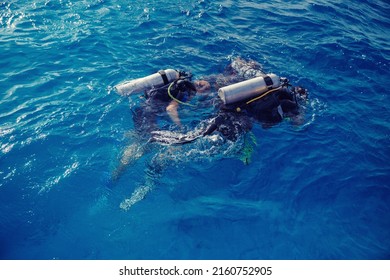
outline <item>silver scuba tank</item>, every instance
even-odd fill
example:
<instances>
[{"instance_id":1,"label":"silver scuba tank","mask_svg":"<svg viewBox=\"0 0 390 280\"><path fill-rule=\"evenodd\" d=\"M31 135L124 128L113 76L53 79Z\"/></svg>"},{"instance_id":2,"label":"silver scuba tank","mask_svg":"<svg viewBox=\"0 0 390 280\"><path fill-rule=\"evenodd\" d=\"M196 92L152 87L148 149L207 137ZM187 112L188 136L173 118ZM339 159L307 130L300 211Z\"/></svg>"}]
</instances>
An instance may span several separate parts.
<instances>
[{"instance_id":1,"label":"silver scuba tank","mask_svg":"<svg viewBox=\"0 0 390 280\"><path fill-rule=\"evenodd\" d=\"M169 83L179 78L179 72L175 70L171 69L165 69L167 70L162 70L154 74L141 78L136 79L129 81L123 83L115 86L115 88L120 95L128 96L134 93L138 93L150 89L154 87L159 87Z\"/></svg>"},{"instance_id":2,"label":"silver scuba tank","mask_svg":"<svg viewBox=\"0 0 390 280\"><path fill-rule=\"evenodd\" d=\"M262 77L258 77L241 82L220 88L218 91L218 95L222 100L224 104L230 104L256 97L260 94L264 93L269 90L280 86L280 79L277 75L273 74L269 74Z\"/></svg>"}]
</instances>

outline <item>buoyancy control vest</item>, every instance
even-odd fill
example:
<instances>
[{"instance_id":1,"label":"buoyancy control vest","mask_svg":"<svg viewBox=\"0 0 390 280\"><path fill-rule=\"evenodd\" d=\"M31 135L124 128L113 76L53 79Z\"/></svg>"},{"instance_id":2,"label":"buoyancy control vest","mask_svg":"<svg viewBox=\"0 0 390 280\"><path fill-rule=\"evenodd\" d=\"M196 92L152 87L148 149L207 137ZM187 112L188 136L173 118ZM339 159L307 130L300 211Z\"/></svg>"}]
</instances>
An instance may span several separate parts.
<instances>
[{"instance_id":1,"label":"buoyancy control vest","mask_svg":"<svg viewBox=\"0 0 390 280\"><path fill-rule=\"evenodd\" d=\"M189 97L195 94L196 90L195 86L193 84L188 77L183 77L163 86L159 87L153 88L145 92L145 97L148 99L157 100L167 102L174 100L180 103L184 103L188 101Z\"/></svg>"}]
</instances>

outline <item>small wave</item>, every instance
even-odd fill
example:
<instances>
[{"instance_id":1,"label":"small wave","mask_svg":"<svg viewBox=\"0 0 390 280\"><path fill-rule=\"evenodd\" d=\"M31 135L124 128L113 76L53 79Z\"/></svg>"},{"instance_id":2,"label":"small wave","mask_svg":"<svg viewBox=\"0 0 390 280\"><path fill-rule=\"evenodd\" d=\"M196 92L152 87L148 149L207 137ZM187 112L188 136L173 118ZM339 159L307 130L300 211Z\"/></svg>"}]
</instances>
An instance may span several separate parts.
<instances>
[{"instance_id":1,"label":"small wave","mask_svg":"<svg viewBox=\"0 0 390 280\"><path fill-rule=\"evenodd\" d=\"M306 112L305 111L306 118L302 124L297 126L296 128L301 128L303 129L313 124L317 118L323 115L328 109L328 107L326 103L317 98L312 98L305 107L304 109Z\"/></svg>"},{"instance_id":2,"label":"small wave","mask_svg":"<svg viewBox=\"0 0 390 280\"><path fill-rule=\"evenodd\" d=\"M69 165L65 166L64 167L64 171L61 175L56 175L47 179L43 186L37 186L35 187L39 189L38 193L42 193L50 191L53 187L59 184L63 179L67 178L79 168L80 163L77 161Z\"/></svg>"},{"instance_id":3,"label":"small wave","mask_svg":"<svg viewBox=\"0 0 390 280\"><path fill-rule=\"evenodd\" d=\"M15 10L13 5L11 3L3 2L4 3L0 3L0 9L1 7L0 16L0 27L4 27L8 32L10 31L14 31L18 25L18 24L23 22L26 15L25 13L21 11Z\"/></svg>"}]
</instances>

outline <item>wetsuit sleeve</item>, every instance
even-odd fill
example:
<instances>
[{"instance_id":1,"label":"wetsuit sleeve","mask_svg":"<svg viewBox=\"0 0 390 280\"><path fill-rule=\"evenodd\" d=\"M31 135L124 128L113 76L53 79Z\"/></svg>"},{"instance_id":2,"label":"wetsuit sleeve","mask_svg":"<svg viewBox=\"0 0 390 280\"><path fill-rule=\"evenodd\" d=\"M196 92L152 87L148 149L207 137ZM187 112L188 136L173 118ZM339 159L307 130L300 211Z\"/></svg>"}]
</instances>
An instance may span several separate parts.
<instances>
[{"instance_id":1,"label":"wetsuit sleeve","mask_svg":"<svg viewBox=\"0 0 390 280\"><path fill-rule=\"evenodd\" d=\"M222 120L222 116L218 115L220 116L215 117L212 122L207 128L205 132L204 131L203 136L209 135L213 133L217 129L220 124Z\"/></svg>"}]
</instances>

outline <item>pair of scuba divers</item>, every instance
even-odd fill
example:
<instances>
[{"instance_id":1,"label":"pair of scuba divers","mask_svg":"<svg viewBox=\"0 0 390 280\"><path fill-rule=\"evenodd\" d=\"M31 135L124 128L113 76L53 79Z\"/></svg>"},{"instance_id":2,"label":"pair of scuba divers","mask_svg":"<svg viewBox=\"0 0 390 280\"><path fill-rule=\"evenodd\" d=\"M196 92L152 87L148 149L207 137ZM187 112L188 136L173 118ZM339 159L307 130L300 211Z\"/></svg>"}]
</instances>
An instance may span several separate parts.
<instances>
[{"instance_id":1,"label":"pair of scuba divers","mask_svg":"<svg viewBox=\"0 0 390 280\"><path fill-rule=\"evenodd\" d=\"M138 140L132 142L124 151L118 165L112 174L110 185L119 179L126 168L148 152L151 142L174 145L190 143L202 137L212 136L209 139L220 139L235 141L251 130L254 121L262 122L263 127L269 127L282 121L284 117L297 118L301 113L303 107L299 105L307 100L307 91L300 87L292 87L287 80L273 74L265 75L260 64L252 60L237 58L228 66L223 74L209 76L203 79L192 82L189 74L170 69L156 73L152 75L121 84L115 87L119 94L126 96L136 93L144 92L145 101L138 108L132 109L134 124ZM203 106L207 108L211 105L217 112L211 118L201 121L193 131L182 133L161 129L157 124L158 118L163 114L167 113L171 120L178 126L182 126L178 113L179 106L191 106L189 102L195 95L199 96ZM128 210L135 204L144 198L154 187L164 165L159 155L149 162L144 184L136 188L129 198L124 199L120 205L121 209ZM213 95L213 93L218 92L218 96ZM220 135L215 138L214 135Z\"/></svg>"},{"instance_id":2,"label":"pair of scuba divers","mask_svg":"<svg viewBox=\"0 0 390 280\"><path fill-rule=\"evenodd\" d=\"M192 82L190 74L169 69L144 78L135 80L116 86L117 91L122 95L129 95L137 92L144 91L146 100L141 106L133 110L133 117L135 128L139 134L149 137L148 141L170 144L183 144L191 142L201 137L217 133L227 140L235 141L239 136L251 130L254 120L259 122L266 128L281 122L286 117L295 118L301 113L300 105L306 101L308 96L307 90L301 87L292 87L286 78L280 78L274 74L264 74L260 64L252 60L237 58L227 67L224 74L212 76ZM157 119L165 110L173 122L180 126L181 124L177 109L181 105L191 106L190 99L197 94L204 95L218 90L218 97L214 98L213 103L217 105L218 111L214 117L204 121L202 128L192 132L184 133L171 133L160 129L157 125Z\"/></svg>"}]
</instances>

